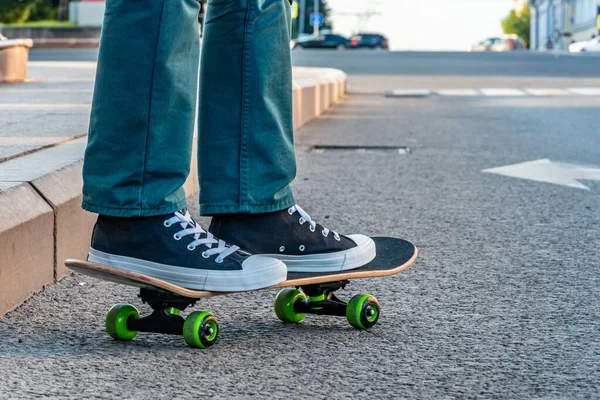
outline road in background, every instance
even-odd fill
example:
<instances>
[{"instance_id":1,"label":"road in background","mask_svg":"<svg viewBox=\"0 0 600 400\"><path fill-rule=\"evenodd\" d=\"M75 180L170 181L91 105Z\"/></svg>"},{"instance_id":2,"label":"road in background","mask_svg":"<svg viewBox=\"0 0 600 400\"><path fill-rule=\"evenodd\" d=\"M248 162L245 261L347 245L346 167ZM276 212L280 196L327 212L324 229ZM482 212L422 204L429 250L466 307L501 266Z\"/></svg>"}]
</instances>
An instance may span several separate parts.
<instances>
[{"instance_id":1,"label":"road in background","mask_svg":"<svg viewBox=\"0 0 600 400\"><path fill-rule=\"evenodd\" d=\"M596 398L599 392L600 272L600 130L598 122L600 96L571 93L542 96L523 91L523 87L570 88L600 88L600 70L591 66L597 58L535 54L434 54L370 52L368 58L355 52L294 52L295 64L339 67L349 72L353 91L343 103L296 133L298 176L294 184L298 202L317 221L338 232L401 236L415 243L421 251L415 266L398 276L353 282L341 296L364 292L375 294L383 306L379 324L368 332L354 331L343 318L308 316L299 326L279 323L272 310L273 290L213 298L195 306L215 313L220 322L221 340L208 351L187 349L181 338L142 333L131 343L115 343L104 331L103 314L113 303L136 301L136 290L76 275L48 288L0 321L0 370L0 398L25 398L43 394L59 397L186 398L192 394L205 397L326 398ZM458 88L478 88L476 96L437 95L421 98L385 98L382 90L407 88L414 84L436 89L451 76ZM522 93L484 91L480 88L515 89ZM494 169L517 164L509 169Z\"/></svg>"},{"instance_id":2,"label":"road in background","mask_svg":"<svg viewBox=\"0 0 600 400\"><path fill-rule=\"evenodd\" d=\"M600 87L600 56L593 54L565 54L522 52L491 53L477 52L472 53L460 52L397 52L362 50L293 50L292 55L293 64L297 66L330 67L344 70L350 77L350 90L356 92L379 92L390 89L409 88L439 89L450 88L520 88L527 87L542 88L591 86ZM95 61L97 57L97 49L33 49L30 54L31 61Z\"/></svg>"}]
</instances>

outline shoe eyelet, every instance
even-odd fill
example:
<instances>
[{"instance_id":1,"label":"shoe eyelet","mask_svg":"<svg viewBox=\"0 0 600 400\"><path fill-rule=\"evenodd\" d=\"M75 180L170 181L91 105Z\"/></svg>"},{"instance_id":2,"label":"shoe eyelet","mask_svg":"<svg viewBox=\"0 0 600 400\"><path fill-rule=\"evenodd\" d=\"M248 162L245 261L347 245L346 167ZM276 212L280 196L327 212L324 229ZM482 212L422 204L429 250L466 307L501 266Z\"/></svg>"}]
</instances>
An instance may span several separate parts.
<instances>
[{"instance_id":1,"label":"shoe eyelet","mask_svg":"<svg viewBox=\"0 0 600 400\"><path fill-rule=\"evenodd\" d=\"M288 211L287 209L289 215L293 215L293 211L291 207L289 209L288 207Z\"/></svg>"},{"instance_id":2,"label":"shoe eyelet","mask_svg":"<svg viewBox=\"0 0 600 400\"><path fill-rule=\"evenodd\" d=\"M323 229L322 234L325 238L326 237L328 236L328 232L327 234Z\"/></svg>"},{"instance_id":3,"label":"shoe eyelet","mask_svg":"<svg viewBox=\"0 0 600 400\"><path fill-rule=\"evenodd\" d=\"M206 253L207 252L202 252L202 257L204 258L208 258L211 256Z\"/></svg>"},{"instance_id":4,"label":"shoe eyelet","mask_svg":"<svg viewBox=\"0 0 600 400\"><path fill-rule=\"evenodd\" d=\"M194 251L196 247L197 246L194 246L188 245L187 248L189 251Z\"/></svg>"},{"instance_id":5,"label":"shoe eyelet","mask_svg":"<svg viewBox=\"0 0 600 400\"><path fill-rule=\"evenodd\" d=\"M284 252L285 250L285 246L282 246L279 248L279 252Z\"/></svg>"},{"instance_id":6,"label":"shoe eyelet","mask_svg":"<svg viewBox=\"0 0 600 400\"><path fill-rule=\"evenodd\" d=\"M179 240L183 237L179 236L177 233L173 235L173 237L175 240Z\"/></svg>"},{"instance_id":7,"label":"shoe eyelet","mask_svg":"<svg viewBox=\"0 0 600 400\"><path fill-rule=\"evenodd\" d=\"M172 226L171 222L170 224L168 220L165 220L163 224L164 226L168 228L168 227Z\"/></svg>"},{"instance_id":8,"label":"shoe eyelet","mask_svg":"<svg viewBox=\"0 0 600 400\"><path fill-rule=\"evenodd\" d=\"M309 228L311 232L315 232L316 228L312 226L309 226Z\"/></svg>"},{"instance_id":9,"label":"shoe eyelet","mask_svg":"<svg viewBox=\"0 0 600 400\"><path fill-rule=\"evenodd\" d=\"M300 245L299 248L300 251L304 251L305 250L305 246L304 245Z\"/></svg>"},{"instance_id":10,"label":"shoe eyelet","mask_svg":"<svg viewBox=\"0 0 600 400\"><path fill-rule=\"evenodd\" d=\"M215 257L215 262L219 264L223 262L223 259L220 259L218 256L216 259Z\"/></svg>"},{"instance_id":11,"label":"shoe eyelet","mask_svg":"<svg viewBox=\"0 0 600 400\"><path fill-rule=\"evenodd\" d=\"M302 225L307 221L302 217L299 219L299 224Z\"/></svg>"}]
</instances>

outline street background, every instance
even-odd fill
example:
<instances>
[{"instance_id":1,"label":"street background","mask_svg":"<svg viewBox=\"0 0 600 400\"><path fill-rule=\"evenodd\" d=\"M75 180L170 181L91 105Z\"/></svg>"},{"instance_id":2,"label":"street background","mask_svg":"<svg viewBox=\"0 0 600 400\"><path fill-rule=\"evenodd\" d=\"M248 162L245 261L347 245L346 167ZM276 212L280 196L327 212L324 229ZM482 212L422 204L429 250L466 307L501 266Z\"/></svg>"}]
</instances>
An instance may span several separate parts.
<instances>
[{"instance_id":1,"label":"street background","mask_svg":"<svg viewBox=\"0 0 600 400\"><path fill-rule=\"evenodd\" d=\"M597 58L543 54L405 53L305 50L294 54L295 65L339 67L349 73L349 96L335 108L296 133L298 176L293 185L299 202L319 222L342 233L400 236L415 243L421 252L415 266L394 277L354 281L341 295L372 293L383 305L380 321L371 331L357 332L342 318L309 316L298 326L280 323L271 309L275 291L262 291L203 300L193 309L208 309L220 319L220 342L206 351L191 351L180 337L142 333L130 343L117 343L104 332L104 313L113 303L132 302L138 306L135 289L76 275L52 285L0 320L0 398L28 398L39 396L82 398L173 398L195 396L287 398L291 396L322 398L593 398L599 394L599 271L600 181L591 175L580 181L587 189L481 172L486 169L538 160L600 168L600 130L598 126L600 71ZM95 50L33 50L31 69L54 65L55 61L95 60ZM55 102L90 104L93 67L83 67L68 85L77 91ZM423 88L437 91L425 98L384 97L384 90ZM319 145L380 146L381 150L314 150ZM536 95L527 88L553 89L552 95ZM47 103L47 99L31 97L31 102ZM76 123L85 127L85 112ZM195 199L190 200L190 208L197 214ZM445 88L462 90L443 94Z\"/></svg>"},{"instance_id":2,"label":"street background","mask_svg":"<svg viewBox=\"0 0 600 400\"><path fill-rule=\"evenodd\" d=\"M339 297L370 292L382 304L380 322L369 331L356 331L342 318L309 315L298 325L280 323L272 310L275 289L204 299L191 309L212 311L219 320L219 340L213 347L201 351L188 348L181 337L141 333L132 342L118 342L106 335L104 313L115 303L132 303L144 314L150 311L137 297L137 289L74 274L49 285L0 319L0 399L59 398L178 398L201 397L236 398L452 398L553 399L600 397L600 51L599 0L432 0L417 2L390 0L299 0L293 24L293 66L335 68L348 74L347 96L338 104L294 133L299 172L293 186L299 204L320 224L344 234L400 236L419 247L419 258L411 268L397 276L352 281ZM33 39L25 82L0 85L0 174L24 176L12 162L40 155L45 146L57 151L69 147L75 159L45 161L44 168L79 162L88 126L98 49L99 34L104 1L4 0L0 6L0 32L12 39L24 32ZM190 212L207 228L210 219L198 216L197 195L189 197ZM39 240L53 248L57 263L57 232ZM17 243L0 222L0 244ZM48 230L57 226L57 211L48 211ZM42 167L28 164L31 177ZM0 175L1 183L12 187L10 179ZM12 46L0 36L1 49ZM312 19L323 22L317 29L310 25ZM327 44L337 50L313 50ZM26 265L32 271L43 270L39 265ZM31 245L31 257L41 249Z\"/></svg>"}]
</instances>

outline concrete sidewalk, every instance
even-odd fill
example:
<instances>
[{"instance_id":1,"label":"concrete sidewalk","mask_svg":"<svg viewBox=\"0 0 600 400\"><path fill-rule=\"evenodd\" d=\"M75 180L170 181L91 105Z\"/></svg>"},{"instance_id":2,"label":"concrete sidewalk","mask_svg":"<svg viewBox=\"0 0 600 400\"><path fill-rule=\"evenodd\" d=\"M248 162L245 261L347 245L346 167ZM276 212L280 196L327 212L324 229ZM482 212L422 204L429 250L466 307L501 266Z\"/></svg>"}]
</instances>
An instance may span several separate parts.
<instances>
[{"instance_id":1,"label":"concrete sidewalk","mask_svg":"<svg viewBox=\"0 0 600 400\"><path fill-rule=\"evenodd\" d=\"M25 83L0 86L0 255L0 317L46 285L61 279L68 273L63 263L67 257L84 258L87 252L94 215L80 209L82 179L81 178L82 158L85 147L96 65L92 62L30 62L28 66L30 79ZM345 95L346 75L338 70L322 68L296 68L294 70L294 123L296 129L318 116ZM198 191L196 159L192 159L191 174L185 185L186 193L191 196Z\"/></svg>"}]
</instances>

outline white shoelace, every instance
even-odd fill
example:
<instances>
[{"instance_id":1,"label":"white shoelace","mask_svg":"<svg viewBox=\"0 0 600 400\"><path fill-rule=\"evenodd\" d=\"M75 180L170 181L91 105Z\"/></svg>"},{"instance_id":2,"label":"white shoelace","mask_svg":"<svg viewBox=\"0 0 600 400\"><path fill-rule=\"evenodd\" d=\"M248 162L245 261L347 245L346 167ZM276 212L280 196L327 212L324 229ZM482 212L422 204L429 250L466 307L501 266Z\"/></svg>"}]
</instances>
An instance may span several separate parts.
<instances>
[{"instance_id":1,"label":"white shoelace","mask_svg":"<svg viewBox=\"0 0 600 400\"><path fill-rule=\"evenodd\" d=\"M309 227L312 232L314 232L316 228L316 222L312 220L310 216L297 204L288 209L288 213L291 215L296 211L300 214L301 218L299 220L300 225L304 224L305 222L309 222ZM336 241L340 241L340 237L338 233L332 230L327 229L324 226L322 232L323 236L327 237L330 231L333 235Z\"/></svg>"},{"instance_id":2,"label":"white shoelace","mask_svg":"<svg viewBox=\"0 0 600 400\"><path fill-rule=\"evenodd\" d=\"M188 244L187 249L193 251L198 245L204 245L209 248L203 252L202 255L205 259L217 253L219 255L215 258L215 262L219 263L223 262L223 259L239 250L239 246L229 245L224 241L216 238L210 233L204 230L192 219L188 211L184 214L175 211L174 216L164 221L164 226L169 227L176 223L180 223L182 230L178 232L173 236L175 240L179 240L183 237L188 235L193 236L194 240ZM201 238L201 234L206 234L206 237ZM216 248L212 246L216 244Z\"/></svg>"}]
</instances>

